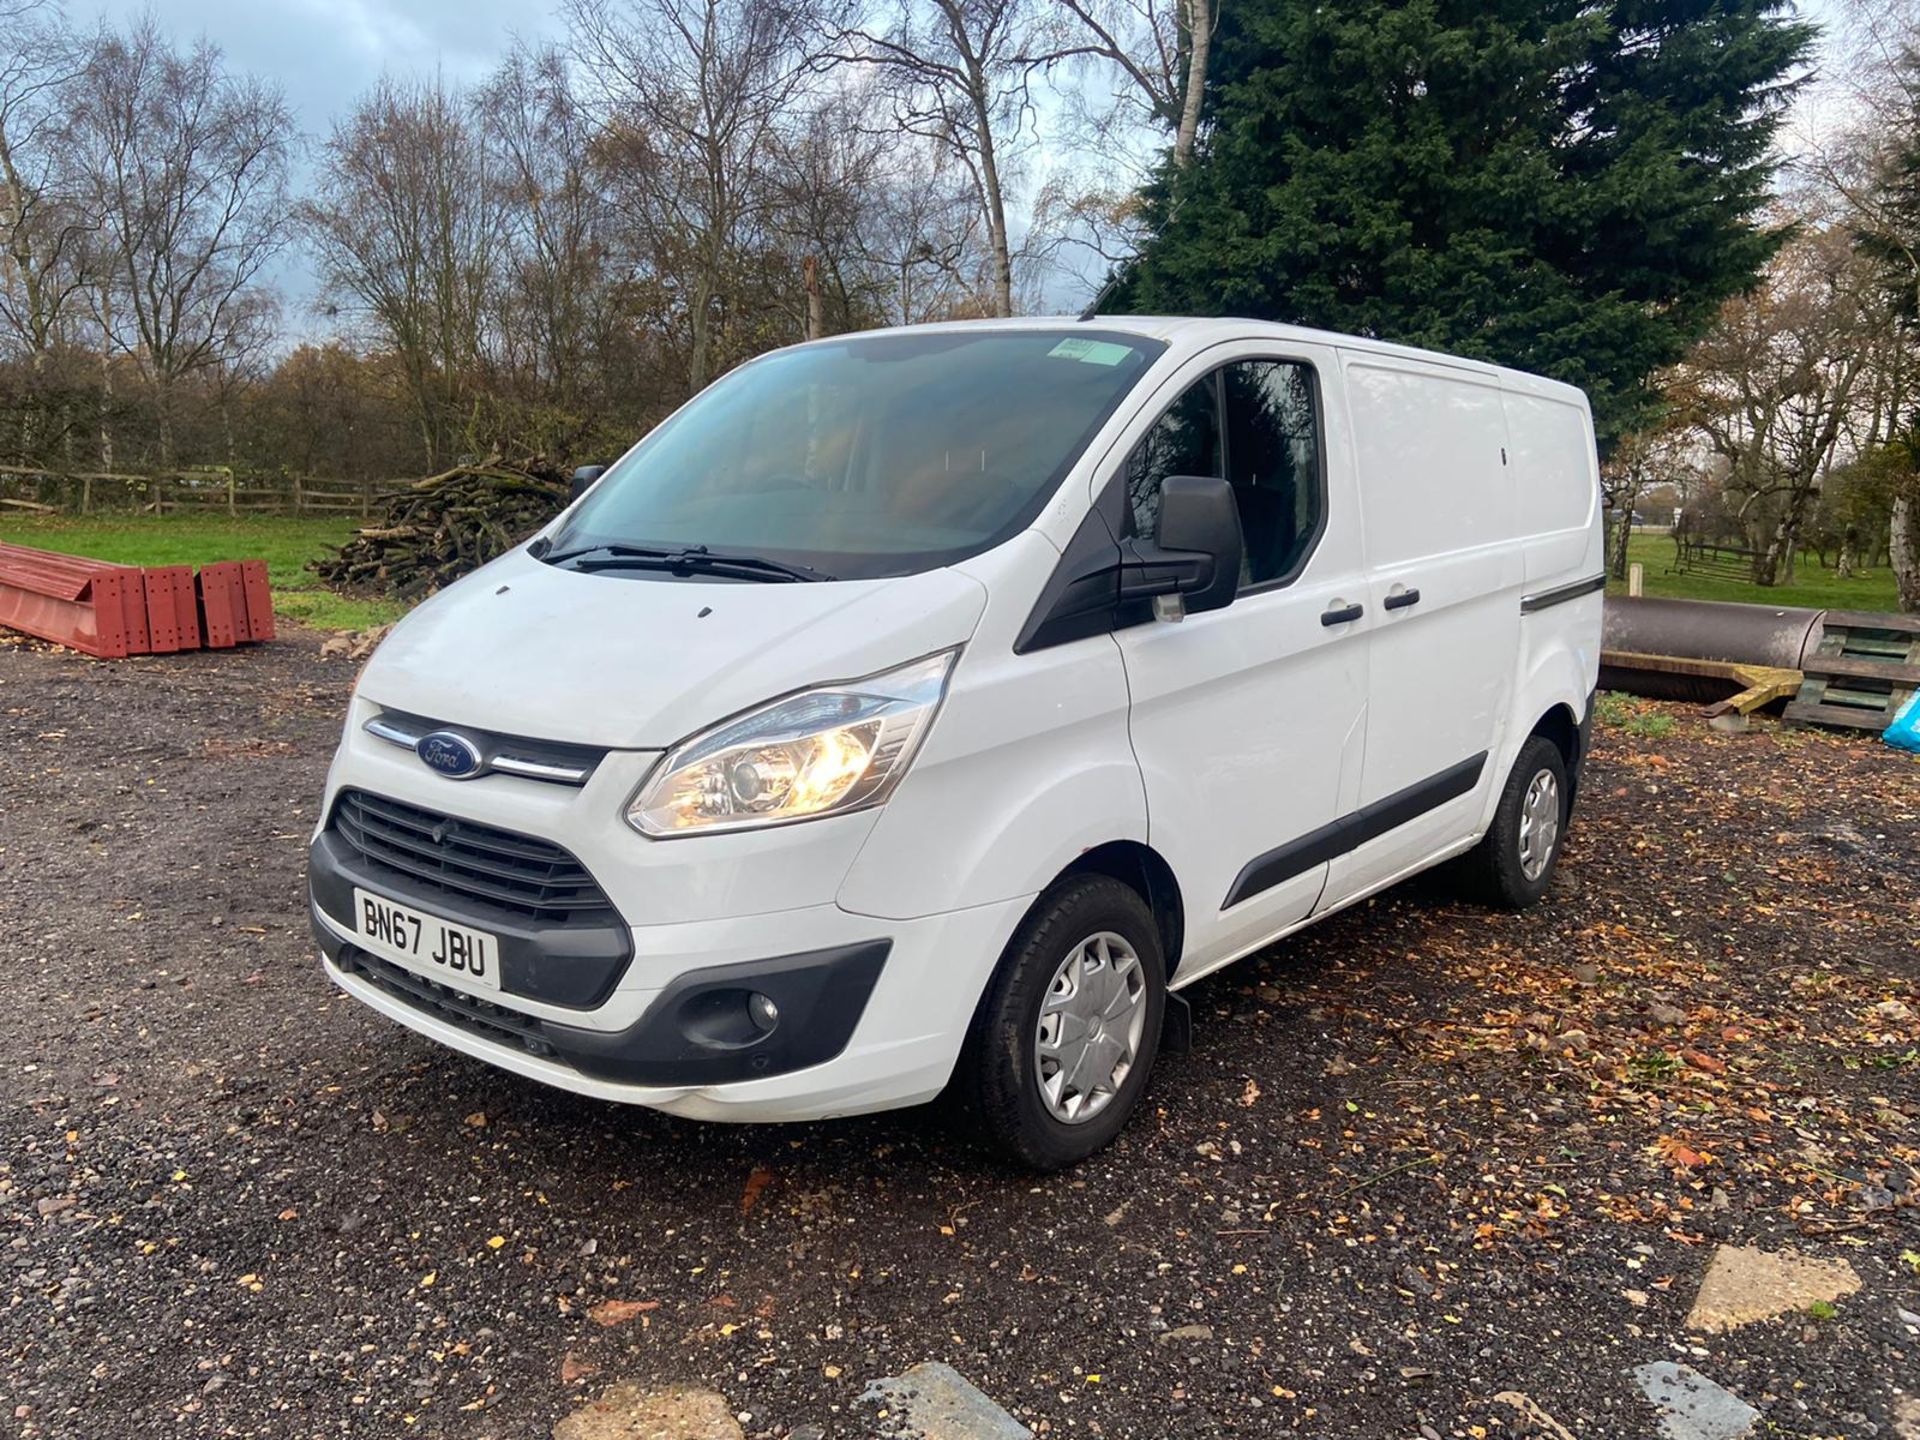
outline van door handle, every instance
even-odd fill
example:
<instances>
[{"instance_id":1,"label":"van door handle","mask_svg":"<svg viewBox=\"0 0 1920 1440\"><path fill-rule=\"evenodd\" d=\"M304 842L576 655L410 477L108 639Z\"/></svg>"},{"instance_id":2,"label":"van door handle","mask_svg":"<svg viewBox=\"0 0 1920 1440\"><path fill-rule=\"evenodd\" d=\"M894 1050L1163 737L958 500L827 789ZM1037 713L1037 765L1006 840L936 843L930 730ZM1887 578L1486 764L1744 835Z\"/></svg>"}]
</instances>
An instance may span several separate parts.
<instances>
[{"instance_id":1,"label":"van door handle","mask_svg":"<svg viewBox=\"0 0 1920 1440\"><path fill-rule=\"evenodd\" d=\"M1408 588L1395 591L1384 598L1383 608L1390 611L1411 607L1419 603L1422 593L1416 588Z\"/></svg>"},{"instance_id":2,"label":"van door handle","mask_svg":"<svg viewBox=\"0 0 1920 1440\"><path fill-rule=\"evenodd\" d=\"M1320 618L1323 626L1329 627L1354 621L1360 619L1364 613L1363 605L1357 603L1344 605L1336 604L1323 611Z\"/></svg>"}]
</instances>

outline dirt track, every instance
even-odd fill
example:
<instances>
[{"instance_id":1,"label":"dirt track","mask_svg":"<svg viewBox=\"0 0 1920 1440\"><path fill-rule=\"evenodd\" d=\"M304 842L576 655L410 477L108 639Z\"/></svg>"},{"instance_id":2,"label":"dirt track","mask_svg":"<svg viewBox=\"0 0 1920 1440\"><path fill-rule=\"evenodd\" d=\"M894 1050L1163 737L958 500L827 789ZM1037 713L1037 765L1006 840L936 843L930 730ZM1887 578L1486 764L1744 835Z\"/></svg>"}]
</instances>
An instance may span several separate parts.
<instances>
[{"instance_id":1,"label":"dirt track","mask_svg":"<svg viewBox=\"0 0 1920 1440\"><path fill-rule=\"evenodd\" d=\"M351 672L298 634L264 650L107 664L0 641L0 1120L7 1307L0 1321L0 1393L18 1436L535 1436L613 1380L684 1381L718 1389L752 1435L869 1434L855 1398L868 1380L944 1359L1038 1431L1116 1437L1300 1434L1370 1438L1528 1433L1506 1392L1522 1392L1581 1440L1653 1435L1653 1413L1624 1372L1648 1360L1680 1359L1741 1394L1781 1436L1894 1436L1898 1385L1920 1388L1920 1269L1920 763L1864 741L1776 730L1711 736L1686 711L1664 739L1604 726L1566 862L1547 905L1520 918L1455 905L1434 885L1396 892L1190 990L1199 1021L1195 1054L1166 1060L1142 1117L1114 1151L1073 1174L1039 1181L1001 1169L920 1113L780 1130L703 1127L550 1092L437 1049L334 996L309 952L302 902L303 849ZM1863 1288L1836 1303L1707 1338L1684 1324L1708 1255L1722 1241L1845 1259Z\"/></svg>"}]
</instances>

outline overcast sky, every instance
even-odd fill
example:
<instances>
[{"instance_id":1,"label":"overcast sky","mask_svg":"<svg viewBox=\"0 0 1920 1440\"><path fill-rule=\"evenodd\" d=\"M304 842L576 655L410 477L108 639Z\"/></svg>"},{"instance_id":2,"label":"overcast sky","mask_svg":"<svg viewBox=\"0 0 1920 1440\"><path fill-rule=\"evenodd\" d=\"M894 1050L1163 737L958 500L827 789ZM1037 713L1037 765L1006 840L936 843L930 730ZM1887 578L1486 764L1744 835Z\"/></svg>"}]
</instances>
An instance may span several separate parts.
<instances>
[{"instance_id":1,"label":"overcast sky","mask_svg":"<svg viewBox=\"0 0 1920 1440\"><path fill-rule=\"evenodd\" d=\"M516 35L537 36L559 31L552 4L510 0L156 0L151 7L165 28L182 41L202 33L221 47L233 66L279 82L303 130L315 138L325 138L330 120L384 72L401 75L439 70L452 81L472 81L489 73ZM136 0L93 0L94 13L125 21L150 7ZM71 0L76 18L84 14L89 0Z\"/></svg>"}]
</instances>

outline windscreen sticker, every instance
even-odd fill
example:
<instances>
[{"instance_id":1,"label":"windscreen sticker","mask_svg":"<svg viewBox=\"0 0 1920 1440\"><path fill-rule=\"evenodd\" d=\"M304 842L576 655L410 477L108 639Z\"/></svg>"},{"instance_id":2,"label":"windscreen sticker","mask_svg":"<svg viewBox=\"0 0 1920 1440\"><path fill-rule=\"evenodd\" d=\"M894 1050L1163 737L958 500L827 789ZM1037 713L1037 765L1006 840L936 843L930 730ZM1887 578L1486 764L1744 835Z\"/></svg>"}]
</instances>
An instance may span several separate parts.
<instances>
[{"instance_id":1,"label":"windscreen sticker","mask_svg":"<svg viewBox=\"0 0 1920 1440\"><path fill-rule=\"evenodd\" d=\"M1121 344L1074 338L1062 340L1048 352L1049 357L1060 357L1103 366L1113 366L1122 363L1133 353L1130 347Z\"/></svg>"}]
</instances>

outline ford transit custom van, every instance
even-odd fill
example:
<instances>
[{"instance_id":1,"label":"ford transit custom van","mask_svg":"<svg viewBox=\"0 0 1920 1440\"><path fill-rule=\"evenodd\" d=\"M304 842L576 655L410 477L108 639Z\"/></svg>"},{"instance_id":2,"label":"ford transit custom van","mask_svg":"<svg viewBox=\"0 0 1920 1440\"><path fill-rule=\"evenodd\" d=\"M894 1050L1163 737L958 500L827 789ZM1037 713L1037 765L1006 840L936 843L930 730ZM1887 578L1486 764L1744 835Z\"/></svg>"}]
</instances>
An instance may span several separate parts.
<instances>
[{"instance_id":1,"label":"ford transit custom van","mask_svg":"<svg viewBox=\"0 0 1920 1440\"><path fill-rule=\"evenodd\" d=\"M610 467L547 530L422 604L395 628L360 675L311 848L311 918L329 977L355 999L439 1043L548 1085L708 1120L791 1121L911 1105L949 1091L1000 1145L1038 1169L1070 1164L1110 1141L1139 1101L1160 1045L1184 1039L1180 990L1239 957L1441 861L1490 903L1526 907L1547 892L1577 793L1599 667L1603 523L1590 409L1575 388L1469 360L1261 322L1124 318L943 324L833 338L764 355L712 384Z\"/></svg>"}]
</instances>

